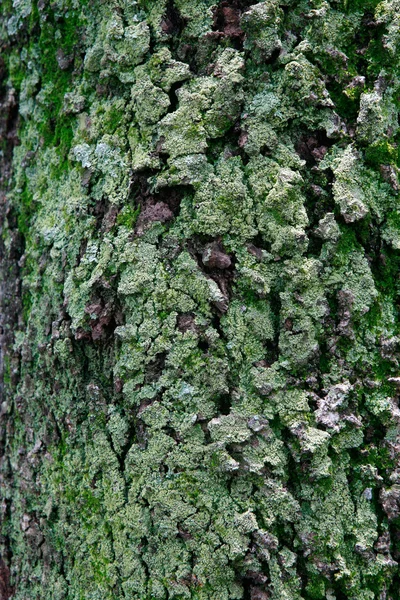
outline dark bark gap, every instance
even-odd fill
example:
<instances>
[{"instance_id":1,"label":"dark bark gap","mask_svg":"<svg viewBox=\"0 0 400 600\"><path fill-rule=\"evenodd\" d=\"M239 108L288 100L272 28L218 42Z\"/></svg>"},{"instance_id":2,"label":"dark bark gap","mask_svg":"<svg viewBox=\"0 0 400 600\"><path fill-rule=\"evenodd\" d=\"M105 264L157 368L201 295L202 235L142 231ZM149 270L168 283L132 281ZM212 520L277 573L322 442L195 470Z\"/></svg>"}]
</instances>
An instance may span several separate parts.
<instances>
[{"instance_id":1,"label":"dark bark gap","mask_svg":"<svg viewBox=\"0 0 400 600\"><path fill-rule=\"evenodd\" d=\"M162 21L161 26L162 32L172 36L179 37L183 30L186 25L186 22L184 18L182 18L178 9L175 5L174 0L168 0L166 12Z\"/></svg>"}]
</instances>

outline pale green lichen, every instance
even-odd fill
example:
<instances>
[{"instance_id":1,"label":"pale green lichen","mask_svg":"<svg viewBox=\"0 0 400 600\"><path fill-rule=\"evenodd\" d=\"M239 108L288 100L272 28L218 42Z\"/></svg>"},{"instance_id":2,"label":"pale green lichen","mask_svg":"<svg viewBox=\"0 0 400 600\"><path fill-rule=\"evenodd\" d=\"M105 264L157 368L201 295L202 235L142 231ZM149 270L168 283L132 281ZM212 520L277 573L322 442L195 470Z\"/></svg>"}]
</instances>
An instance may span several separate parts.
<instances>
[{"instance_id":1,"label":"pale green lichen","mask_svg":"<svg viewBox=\"0 0 400 600\"><path fill-rule=\"evenodd\" d=\"M1 464L6 511L0 550L10 559L14 598L89 599L301 600L397 598L399 497L398 464L399 266L397 16L397 2L219 2L193 0L87 3L59 0L50 6L27 2L7 2L0 9L8 92L19 99L20 144L14 148L9 220L3 234L5 250L11 258L16 228L24 239L21 257L23 316L16 326L14 351L22 363L10 373L4 414L14 428L4 444L8 462ZM377 29L367 28L366 19L376 18ZM14 372L21 374L14 390L10 382Z\"/></svg>"}]
</instances>

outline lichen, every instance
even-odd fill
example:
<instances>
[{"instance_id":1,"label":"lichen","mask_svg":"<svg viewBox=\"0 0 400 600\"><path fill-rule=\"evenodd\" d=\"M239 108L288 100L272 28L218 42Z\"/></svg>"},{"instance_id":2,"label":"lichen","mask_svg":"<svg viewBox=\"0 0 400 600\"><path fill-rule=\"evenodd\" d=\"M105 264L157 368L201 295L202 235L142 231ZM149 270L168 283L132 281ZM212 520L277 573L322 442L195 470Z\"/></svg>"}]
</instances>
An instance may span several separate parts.
<instances>
[{"instance_id":1,"label":"lichen","mask_svg":"<svg viewBox=\"0 0 400 600\"><path fill-rule=\"evenodd\" d=\"M111 3L61 0L51 3L6 1L0 7L0 137L18 128L19 142L10 153L2 141L0 161L7 157L6 199L0 207L5 265L0 267L1 315L12 311L12 294L20 300L18 317L5 333L11 339L3 370L4 399L0 407L1 452L0 479L3 488L0 585L7 580L5 598L163 600L167 598L204 600L397 599L398 591L400 495L399 488L399 252L398 1L303 1L116 0ZM16 265L21 281L10 288L9 265Z\"/></svg>"}]
</instances>

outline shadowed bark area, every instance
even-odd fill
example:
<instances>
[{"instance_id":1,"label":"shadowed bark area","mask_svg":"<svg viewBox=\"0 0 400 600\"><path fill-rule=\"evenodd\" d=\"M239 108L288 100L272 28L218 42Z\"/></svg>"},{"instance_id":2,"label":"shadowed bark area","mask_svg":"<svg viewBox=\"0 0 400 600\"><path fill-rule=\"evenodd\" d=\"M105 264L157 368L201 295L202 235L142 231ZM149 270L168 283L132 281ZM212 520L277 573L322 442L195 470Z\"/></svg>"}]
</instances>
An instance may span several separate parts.
<instances>
[{"instance_id":1,"label":"shadowed bark area","mask_svg":"<svg viewBox=\"0 0 400 600\"><path fill-rule=\"evenodd\" d=\"M2 0L0 16L0 600L183 600L398 600L400 547L400 341L399 318L400 229L399 186L400 21L398 0L266 0L144 0L82 1Z\"/></svg>"}]
</instances>

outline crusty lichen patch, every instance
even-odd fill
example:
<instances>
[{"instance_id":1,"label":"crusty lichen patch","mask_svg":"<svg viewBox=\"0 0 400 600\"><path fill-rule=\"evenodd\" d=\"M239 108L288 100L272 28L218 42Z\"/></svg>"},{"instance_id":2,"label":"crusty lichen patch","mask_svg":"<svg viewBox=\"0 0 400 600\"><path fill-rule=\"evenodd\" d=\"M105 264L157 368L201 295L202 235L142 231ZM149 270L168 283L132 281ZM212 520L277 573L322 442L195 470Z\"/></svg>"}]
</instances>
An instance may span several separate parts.
<instances>
[{"instance_id":1,"label":"crusty lichen patch","mask_svg":"<svg viewBox=\"0 0 400 600\"><path fill-rule=\"evenodd\" d=\"M3 534L0 545L10 563L14 599L111 599L284 600L398 598L400 549L399 316L398 97L398 1L363 2L198 0L85 2L61 0L51 4L33 1L5 2L0 9L0 37L4 46L5 88L19 100L20 143L14 150L10 215L2 237L11 257L16 230L24 241L21 267L23 315L14 336L21 369L6 380L7 398L0 415L10 423L5 441Z\"/></svg>"}]
</instances>

